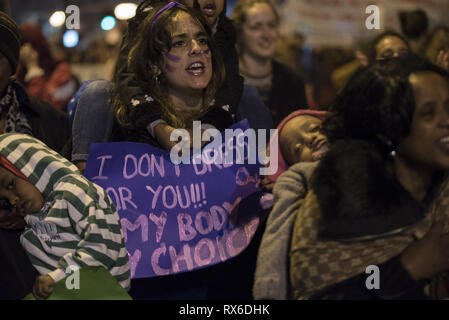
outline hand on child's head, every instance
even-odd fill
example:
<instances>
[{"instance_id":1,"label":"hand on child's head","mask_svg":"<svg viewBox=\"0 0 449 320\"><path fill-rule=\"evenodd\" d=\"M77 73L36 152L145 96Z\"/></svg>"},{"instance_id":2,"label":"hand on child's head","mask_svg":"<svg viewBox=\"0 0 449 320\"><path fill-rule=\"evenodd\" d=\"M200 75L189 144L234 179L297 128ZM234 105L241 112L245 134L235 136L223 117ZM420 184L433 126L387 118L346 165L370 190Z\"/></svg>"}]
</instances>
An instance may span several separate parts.
<instances>
[{"instance_id":1,"label":"hand on child's head","mask_svg":"<svg viewBox=\"0 0 449 320\"><path fill-rule=\"evenodd\" d=\"M37 277L36 281L33 287L33 293L34 297L38 300L43 300L48 298L53 291L53 289L52 285L53 285L55 281L48 275L42 275Z\"/></svg>"}]
</instances>

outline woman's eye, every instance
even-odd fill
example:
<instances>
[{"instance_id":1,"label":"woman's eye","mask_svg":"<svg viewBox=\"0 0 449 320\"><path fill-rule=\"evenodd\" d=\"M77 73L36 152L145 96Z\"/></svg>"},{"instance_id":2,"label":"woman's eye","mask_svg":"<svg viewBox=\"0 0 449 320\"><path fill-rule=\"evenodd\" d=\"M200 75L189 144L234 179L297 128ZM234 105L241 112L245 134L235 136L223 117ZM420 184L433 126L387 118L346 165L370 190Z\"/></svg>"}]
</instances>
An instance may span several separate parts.
<instances>
[{"instance_id":1,"label":"woman's eye","mask_svg":"<svg viewBox=\"0 0 449 320\"><path fill-rule=\"evenodd\" d=\"M200 38L199 40L198 38L198 43L202 45L208 45L208 43L207 38Z\"/></svg>"},{"instance_id":2,"label":"woman's eye","mask_svg":"<svg viewBox=\"0 0 449 320\"><path fill-rule=\"evenodd\" d=\"M421 109L419 113L420 116L423 117L433 117L435 113L435 108L431 107L426 107L422 109Z\"/></svg>"},{"instance_id":3,"label":"woman's eye","mask_svg":"<svg viewBox=\"0 0 449 320\"><path fill-rule=\"evenodd\" d=\"M175 47L180 47L184 46L184 41L180 41L182 40L174 42L172 46Z\"/></svg>"}]
</instances>

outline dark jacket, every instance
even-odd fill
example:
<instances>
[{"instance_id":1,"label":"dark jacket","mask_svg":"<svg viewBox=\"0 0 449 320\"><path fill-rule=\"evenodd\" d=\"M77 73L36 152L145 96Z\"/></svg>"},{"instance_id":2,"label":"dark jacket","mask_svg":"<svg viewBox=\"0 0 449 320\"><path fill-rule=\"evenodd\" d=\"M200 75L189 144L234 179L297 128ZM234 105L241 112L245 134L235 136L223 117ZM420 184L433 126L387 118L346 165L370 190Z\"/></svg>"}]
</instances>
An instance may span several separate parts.
<instances>
[{"instance_id":1,"label":"dark jacket","mask_svg":"<svg viewBox=\"0 0 449 320\"><path fill-rule=\"evenodd\" d=\"M49 104L41 100L34 98L28 96L22 87L17 86L17 90L16 91L21 110L25 115L31 126L34 137L42 141L55 151L60 152L68 141L71 133L70 125L67 114L56 109Z\"/></svg>"},{"instance_id":2,"label":"dark jacket","mask_svg":"<svg viewBox=\"0 0 449 320\"><path fill-rule=\"evenodd\" d=\"M267 102L267 105L271 112L274 126L277 127L281 120L297 109L307 109L307 102L305 92L305 88L303 80L297 75L289 70L283 65L273 59L273 72L272 87L269 98Z\"/></svg>"}]
</instances>

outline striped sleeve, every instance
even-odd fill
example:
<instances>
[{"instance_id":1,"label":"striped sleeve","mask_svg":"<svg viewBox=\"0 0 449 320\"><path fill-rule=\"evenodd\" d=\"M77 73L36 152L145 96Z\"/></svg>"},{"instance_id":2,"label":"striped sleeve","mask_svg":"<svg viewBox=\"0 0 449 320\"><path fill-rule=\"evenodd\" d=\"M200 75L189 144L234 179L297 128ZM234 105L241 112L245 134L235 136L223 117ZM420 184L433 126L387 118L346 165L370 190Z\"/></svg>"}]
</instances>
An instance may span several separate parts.
<instances>
[{"instance_id":1,"label":"striped sleeve","mask_svg":"<svg viewBox=\"0 0 449 320\"><path fill-rule=\"evenodd\" d=\"M56 281L60 280L66 276L65 271L69 266L101 266L110 271L119 281L122 286L126 288L129 287L129 262L118 214L106 193L103 189L91 183L86 183L78 180L63 192L62 197L67 203L68 216L70 223L79 235L81 239L76 246L71 252L64 254L58 263L58 268L48 274ZM125 283L118 279L125 279Z\"/></svg>"}]
</instances>

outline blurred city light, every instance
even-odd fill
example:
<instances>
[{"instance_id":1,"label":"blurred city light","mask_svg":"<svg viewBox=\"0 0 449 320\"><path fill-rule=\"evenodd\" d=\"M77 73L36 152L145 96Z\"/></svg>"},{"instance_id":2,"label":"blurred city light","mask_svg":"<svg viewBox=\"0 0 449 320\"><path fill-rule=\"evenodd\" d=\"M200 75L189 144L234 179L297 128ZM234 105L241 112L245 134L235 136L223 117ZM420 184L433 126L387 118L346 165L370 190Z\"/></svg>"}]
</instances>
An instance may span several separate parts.
<instances>
[{"instance_id":1,"label":"blurred city light","mask_svg":"<svg viewBox=\"0 0 449 320\"><path fill-rule=\"evenodd\" d=\"M65 47L70 48L74 47L78 44L79 40L79 36L77 31L73 30L69 30L65 32L63 36L63 43Z\"/></svg>"},{"instance_id":2,"label":"blurred city light","mask_svg":"<svg viewBox=\"0 0 449 320\"><path fill-rule=\"evenodd\" d=\"M131 18L135 16L137 5L133 3L122 3L118 5L117 5L114 10L115 17L120 20L126 20Z\"/></svg>"},{"instance_id":3,"label":"blurred city light","mask_svg":"<svg viewBox=\"0 0 449 320\"><path fill-rule=\"evenodd\" d=\"M114 17L110 16L107 16L103 18L101 22L101 29L106 31L111 30L115 27L116 23L116 19Z\"/></svg>"},{"instance_id":4,"label":"blurred city light","mask_svg":"<svg viewBox=\"0 0 449 320\"><path fill-rule=\"evenodd\" d=\"M65 21L66 17L64 12L62 11L57 11L53 13L49 19L49 22L51 26L55 27L59 27L63 25Z\"/></svg>"}]
</instances>

